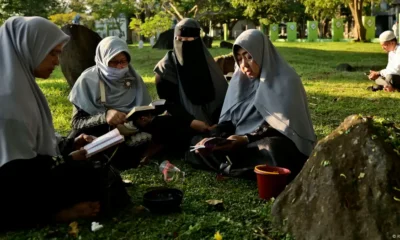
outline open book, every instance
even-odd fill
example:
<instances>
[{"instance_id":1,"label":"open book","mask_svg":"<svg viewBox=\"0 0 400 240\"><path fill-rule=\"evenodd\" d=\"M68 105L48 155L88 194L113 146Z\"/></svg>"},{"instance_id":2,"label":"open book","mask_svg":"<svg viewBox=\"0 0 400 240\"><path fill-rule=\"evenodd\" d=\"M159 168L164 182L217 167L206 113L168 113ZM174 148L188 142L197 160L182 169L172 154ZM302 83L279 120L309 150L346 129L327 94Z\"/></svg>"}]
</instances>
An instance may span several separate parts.
<instances>
[{"instance_id":1,"label":"open book","mask_svg":"<svg viewBox=\"0 0 400 240\"><path fill-rule=\"evenodd\" d=\"M216 137L212 137L214 138L210 138L201 145L192 146L190 151L194 151L198 149L205 148L213 148L217 146L221 146L225 144L228 144L236 140L225 139L227 138Z\"/></svg>"},{"instance_id":2,"label":"open book","mask_svg":"<svg viewBox=\"0 0 400 240\"><path fill-rule=\"evenodd\" d=\"M87 152L86 157L88 158L94 155L95 154L105 150L115 145L124 141L124 136L120 134L119 130L116 127L115 129L109 132L108 133L97 138L90 143L85 146L84 147L84 148Z\"/></svg>"},{"instance_id":3,"label":"open book","mask_svg":"<svg viewBox=\"0 0 400 240\"><path fill-rule=\"evenodd\" d=\"M146 111L149 111L155 115L159 115L163 113L166 110L165 105L166 100L162 99L160 99L154 101L147 106L139 106L135 107L128 113L126 117L128 120L132 120L134 119L136 114L138 113L142 113Z\"/></svg>"}]
</instances>

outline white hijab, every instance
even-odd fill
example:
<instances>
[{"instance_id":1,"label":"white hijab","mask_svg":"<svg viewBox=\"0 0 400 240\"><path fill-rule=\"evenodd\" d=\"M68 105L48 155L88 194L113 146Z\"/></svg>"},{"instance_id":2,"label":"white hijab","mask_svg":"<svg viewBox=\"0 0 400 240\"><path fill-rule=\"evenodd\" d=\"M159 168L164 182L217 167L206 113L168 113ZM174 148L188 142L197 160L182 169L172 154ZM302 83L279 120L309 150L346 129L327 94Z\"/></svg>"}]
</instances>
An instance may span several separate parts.
<instances>
[{"instance_id":1,"label":"white hijab","mask_svg":"<svg viewBox=\"0 0 400 240\"><path fill-rule=\"evenodd\" d=\"M0 166L12 160L19 159L28 159L36 157L38 154L54 156L58 154L57 142L53 125L51 113L45 97L36 82L33 72L41 63L54 47L61 43L65 43L70 39L56 25L45 19L40 17L12 17L5 22L0 28L0 128Z\"/></svg>"},{"instance_id":2,"label":"white hijab","mask_svg":"<svg viewBox=\"0 0 400 240\"><path fill-rule=\"evenodd\" d=\"M236 40L234 45L245 49L253 58L260 67L261 72L260 78L251 80L237 67L230 82L228 90L221 113L220 122L227 121L232 121L238 118L238 113L242 113L239 120L236 125L236 134L246 134L258 127L264 121L293 141L297 147L304 155L309 156L313 148L316 141L316 137L309 112L306 94L300 78L292 67L283 59L269 40L261 31L252 29L243 32Z\"/></svg>"}]
</instances>

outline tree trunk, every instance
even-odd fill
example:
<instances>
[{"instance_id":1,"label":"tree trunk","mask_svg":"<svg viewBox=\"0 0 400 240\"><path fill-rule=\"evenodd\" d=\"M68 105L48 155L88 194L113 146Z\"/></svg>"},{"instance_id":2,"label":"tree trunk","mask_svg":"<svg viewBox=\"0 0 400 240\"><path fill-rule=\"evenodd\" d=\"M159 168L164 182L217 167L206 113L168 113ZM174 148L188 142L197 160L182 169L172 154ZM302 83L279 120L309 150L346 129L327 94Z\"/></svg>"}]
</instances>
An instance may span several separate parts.
<instances>
[{"instance_id":1,"label":"tree trunk","mask_svg":"<svg viewBox=\"0 0 400 240\"><path fill-rule=\"evenodd\" d=\"M362 22L362 8L363 0L352 0L349 2L349 6L354 20L355 25L354 28L354 37L356 41L365 41L366 39L366 30L363 25Z\"/></svg>"}]
</instances>

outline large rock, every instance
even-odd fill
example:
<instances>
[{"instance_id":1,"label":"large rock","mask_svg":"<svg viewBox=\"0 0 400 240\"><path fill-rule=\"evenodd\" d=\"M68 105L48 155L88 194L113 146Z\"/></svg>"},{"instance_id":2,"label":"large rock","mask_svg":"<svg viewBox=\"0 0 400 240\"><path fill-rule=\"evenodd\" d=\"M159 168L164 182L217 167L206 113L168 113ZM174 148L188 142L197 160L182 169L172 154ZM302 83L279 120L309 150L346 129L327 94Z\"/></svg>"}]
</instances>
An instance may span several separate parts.
<instances>
[{"instance_id":1,"label":"large rock","mask_svg":"<svg viewBox=\"0 0 400 240\"><path fill-rule=\"evenodd\" d=\"M162 32L157 40L155 44L152 48L161 49L173 49L174 37L174 29L169 29L169 30Z\"/></svg>"},{"instance_id":2,"label":"large rock","mask_svg":"<svg viewBox=\"0 0 400 240\"><path fill-rule=\"evenodd\" d=\"M60 56L60 61L61 69L71 88L75 82L84 70L95 65L95 60L94 62L96 48L98 44L102 39L97 33L81 25L70 24L61 28L61 30L71 37L69 42L64 46L62 54Z\"/></svg>"},{"instance_id":3,"label":"large rock","mask_svg":"<svg viewBox=\"0 0 400 240\"><path fill-rule=\"evenodd\" d=\"M214 38L207 35L205 35L202 39L204 43L207 48L212 48L213 39Z\"/></svg>"},{"instance_id":4,"label":"large rock","mask_svg":"<svg viewBox=\"0 0 400 240\"><path fill-rule=\"evenodd\" d=\"M220 44L220 48L234 49L233 48L233 43L232 43L225 41L221 41Z\"/></svg>"},{"instance_id":5,"label":"large rock","mask_svg":"<svg viewBox=\"0 0 400 240\"><path fill-rule=\"evenodd\" d=\"M350 64L344 63L340 64L336 67L337 72L338 71L344 71L351 72L355 70L355 68L353 68Z\"/></svg>"},{"instance_id":6,"label":"large rock","mask_svg":"<svg viewBox=\"0 0 400 240\"><path fill-rule=\"evenodd\" d=\"M400 159L394 146L400 143L400 131L392 124L383 125L371 118L354 115L349 117L333 132L319 142L301 172L295 179L278 197L275 201L272 210L275 221L284 231L291 233L296 240L311 240L324 239L347 240L359 239L372 240L400 238Z\"/></svg>"}]
</instances>

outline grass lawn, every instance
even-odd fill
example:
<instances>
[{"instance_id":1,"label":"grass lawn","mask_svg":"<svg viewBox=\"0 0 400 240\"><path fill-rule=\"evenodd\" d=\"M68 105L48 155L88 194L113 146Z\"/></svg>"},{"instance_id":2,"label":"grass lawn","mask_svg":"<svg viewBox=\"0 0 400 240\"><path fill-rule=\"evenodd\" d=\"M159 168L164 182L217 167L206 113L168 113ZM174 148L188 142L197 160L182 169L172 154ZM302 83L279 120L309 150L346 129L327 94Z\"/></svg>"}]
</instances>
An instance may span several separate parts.
<instances>
[{"instance_id":1,"label":"grass lawn","mask_svg":"<svg viewBox=\"0 0 400 240\"><path fill-rule=\"evenodd\" d=\"M166 215L153 215L140 209L143 194L147 188L164 184L155 165L123 172L123 177L132 180L136 184L128 189L137 208L124 213L113 220L102 222L104 228L94 233L90 232L90 222L79 222L81 239L214 239L214 235L218 230L225 239L289 239L289 237L278 233L271 227L270 210L271 203L260 200L257 195L257 187L255 182L236 179L217 180L214 173L196 171L177 159L171 161L187 173L185 182L176 186L184 190L185 194L181 213ZM400 93L371 92L364 89L371 84L362 73L374 66L380 68L386 65L387 57L378 44L362 43L275 43L280 52L301 76L307 92L313 123L319 139L330 133L347 116L351 114L377 115L393 121L400 119L400 114L392 108L400 103ZM56 129L63 134L68 133L71 114L71 106L67 99L69 89L59 69L51 79L38 81L50 104ZM153 66L165 55L165 50L153 50L147 46L143 49L132 46L133 67L142 75L153 97L157 97L154 84ZM68 231L68 224L46 227L45 228L11 233L0 235L0 239L44 239L50 230L58 230L60 234L56 239L64 239ZM219 199L224 201L225 210L219 211L209 207L205 201L209 199ZM336 72L335 67L341 63L348 63L357 68L357 72ZM211 50L213 56L230 53L229 49L220 49L216 47Z\"/></svg>"}]
</instances>

